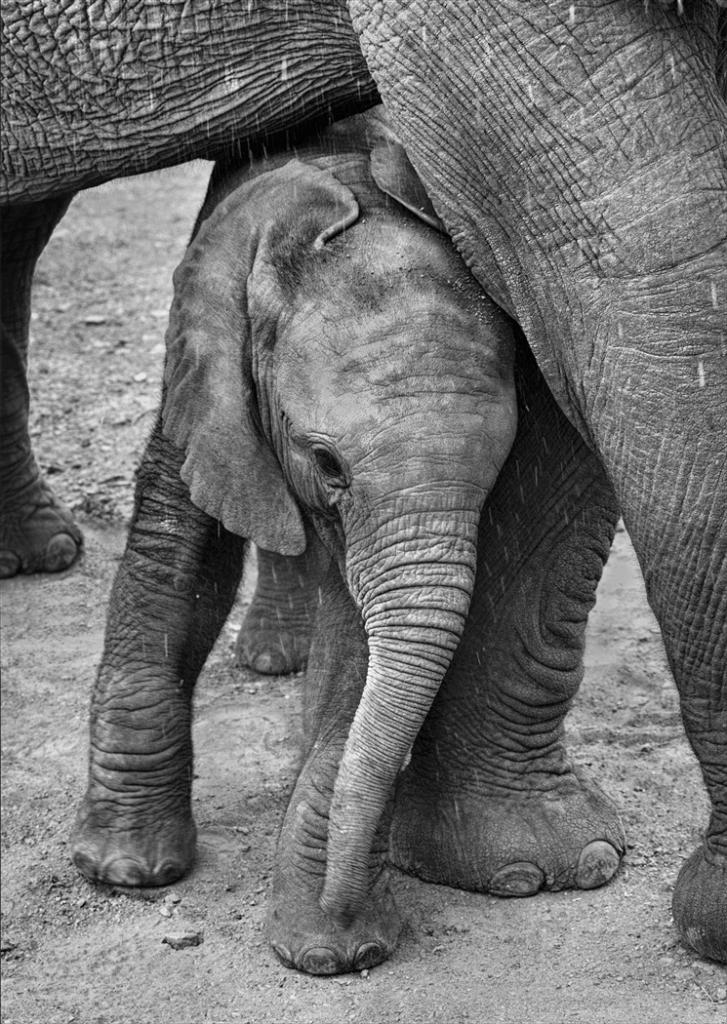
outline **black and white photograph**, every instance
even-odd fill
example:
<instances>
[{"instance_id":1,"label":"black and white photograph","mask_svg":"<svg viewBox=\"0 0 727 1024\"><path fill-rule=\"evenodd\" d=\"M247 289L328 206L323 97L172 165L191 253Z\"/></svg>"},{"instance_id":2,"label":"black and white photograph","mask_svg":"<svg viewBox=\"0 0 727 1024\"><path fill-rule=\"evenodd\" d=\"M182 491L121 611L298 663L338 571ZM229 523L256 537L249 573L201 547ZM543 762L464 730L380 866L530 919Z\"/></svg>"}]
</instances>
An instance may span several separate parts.
<instances>
[{"instance_id":1,"label":"black and white photograph","mask_svg":"<svg viewBox=\"0 0 727 1024\"><path fill-rule=\"evenodd\" d=\"M727 0L3 0L0 64L0 668L2 675L2 1023L22 1024L723 1024L727 1016Z\"/></svg>"}]
</instances>

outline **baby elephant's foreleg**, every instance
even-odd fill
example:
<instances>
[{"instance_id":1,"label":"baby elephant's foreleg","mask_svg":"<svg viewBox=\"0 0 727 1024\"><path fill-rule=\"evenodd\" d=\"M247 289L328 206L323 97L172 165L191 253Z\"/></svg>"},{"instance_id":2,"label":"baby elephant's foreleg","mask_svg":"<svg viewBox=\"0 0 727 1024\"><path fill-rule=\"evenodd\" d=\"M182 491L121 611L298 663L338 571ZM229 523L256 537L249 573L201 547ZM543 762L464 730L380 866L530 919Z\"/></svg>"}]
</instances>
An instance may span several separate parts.
<instances>
[{"instance_id":1,"label":"baby elephant's foreleg","mask_svg":"<svg viewBox=\"0 0 727 1024\"><path fill-rule=\"evenodd\" d=\"M244 541L224 530L218 522L192 505L187 488L178 475L183 457L156 426L139 471L135 512L126 549L115 580L109 611L103 656L92 698L88 789L79 810L73 836L73 861L92 880L128 885L163 885L180 877L193 863L195 835L190 799L192 773L191 702L194 683L233 603L241 573Z\"/></svg>"}]
</instances>

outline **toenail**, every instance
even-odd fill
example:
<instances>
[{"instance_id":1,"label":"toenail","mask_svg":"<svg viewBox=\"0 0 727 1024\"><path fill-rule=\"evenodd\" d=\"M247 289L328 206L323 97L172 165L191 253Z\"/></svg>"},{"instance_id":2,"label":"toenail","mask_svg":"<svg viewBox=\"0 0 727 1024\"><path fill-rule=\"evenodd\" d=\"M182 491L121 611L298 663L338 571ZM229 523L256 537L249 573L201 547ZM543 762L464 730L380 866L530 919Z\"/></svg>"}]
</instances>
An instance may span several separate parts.
<instances>
[{"instance_id":1,"label":"toenail","mask_svg":"<svg viewBox=\"0 0 727 1024\"><path fill-rule=\"evenodd\" d=\"M272 942L271 945L278 958L285 967L290 968L294 968L295 966L292 955L288 949L280 943Z\"/></svg>"},{"instance_id":2,"label":"toenail","mask_svg":"<svg viewBox=\"0 0 727 1024\"><path fill-rule=\"evenodd\" d=\"M262 674L275 674L274 672L273 659L269 653L264 653L255 657L253 663L253 668L258 672Z\"/></svg>"},{"instance_id":3,"label":"toenail","mask_svg":"<svg viewBox=\"0 0 727 1024\"><path fill-rule=\"evenodd\" d=\"M141 887L154 883L150 881L148 873L139 862L128 857L120 857L105 863L99 873L99 879L106 883L131 887Z\"/></svg>"},{"instance_id":4,"label":"toenail","mask_svg":"<svg viewBox=\"0 0 727 1024\"><path fill-rule=\"evenodd\" d=\"M332 949L325 947L312 947L299 959L299 969L313 975L330 975L341 973L343 968L339 959Z\"/></svg>"},{"instance_id":5,"label":"toenail","mask_svg":"<svg viewBox=\"0 0 727 1024\"><path fill-rule=\"evenodd\" d=\"M576 884L578 888L589 889L598 887L609 881L617 871L620 861L619 853L609 842L602 840L597 840L586 845L581 852L576 873Z\"/></svg>"},{"instance_id":6,"label":"toenail","mask_svg":"<svg viewBox=\"0 0 727 1024\"><path fill-rule=\"evenodd\" d=\"M85 853L80 851L75 851L72 856L72 861L74 865L81 873L85 877L91 881L95 882L100 880L95 860Z\"/></svg>"},{"instance_id":7,"label":"toenail","mask_svg":"<svg viewBox=\"0 0 727 1024\"><path fill-rule=\"evenodd\" d=\"M537 865L530 862L514 862L497 870L488 883L487 889L491 894L509 897L516 897L533 895L543 886L545 879L544 873Z\"/></svg>"},{"instance_id":8,"label":"toenail","mask_svg":"<svg viewBox=\"0 0 727 1024\"><path fill-rule=\"evenodd\" d=\"M20 558L12 552L8 551L0 551L0 578L8 578L13 576L20 572L21 564Z\"/></svg>"},{"instance_id":9,"label":"toenail","mask_svg":"<svg viewBox=\"0 0 727 1024\"><path fill-rule=\"evenodd\" d=\"M376 942L370 942L360 946L354 959L353 968L356 970L362 970L371 968L381 963L386 959L388 954L382 946Z\"/></svg>"},{"instance_id":10,"label":"toenail","mask_svg":"<svg viewBox=\"0 0 727 1024\"><path fill-rule=\"evenodd\" d=\"M46 548L43 565L46 571L55 572L68 568L77 556L79 548L69 534L56 534L49 542Z\"/></svg>"},{"instance_id":11,"label":"toenail","mask_svg":"<svg viewBox=\"0 0 727 1024\"><path fill-rule=\"evenodd\" d=\"M167 858L155 866L152 873L154 880L153 885L165 885L176 881L182 877L186 870L185 866L180 860Z\"/></svg>"}]
</instances>

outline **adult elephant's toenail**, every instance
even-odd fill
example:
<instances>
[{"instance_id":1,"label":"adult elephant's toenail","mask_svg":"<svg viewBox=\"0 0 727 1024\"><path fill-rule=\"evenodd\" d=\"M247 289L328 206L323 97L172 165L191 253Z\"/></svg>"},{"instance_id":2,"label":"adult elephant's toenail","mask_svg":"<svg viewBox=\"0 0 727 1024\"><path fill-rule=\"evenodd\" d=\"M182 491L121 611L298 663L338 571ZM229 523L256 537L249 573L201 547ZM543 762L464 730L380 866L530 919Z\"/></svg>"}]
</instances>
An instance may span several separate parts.
<instances>
[{"instance_id":1,"label":"adult elephant's toenail","mask_svg":"<svg viewBox=\"0 0 727 1024\"><path fill-rule=\"evenodd\" d=\"M536 865L530 862L514 862L500 868L491 878L487 888L489 892L495 895L507 897L522 897L532 895L541 889L545 880L544 872Z\"/></svg>"},{"instance_id":2,"label":"adult elephant's toenail","mask_svg":"<svg viewBox=\"0 0 727 1024\"><path fill-rule=\"evenodd\" d=\"M14 553L8 550L2 550L0 553L0 578L9 578L19 573L21 568L21 559Z\"/></svg>"},{"instance_id":3,"label":"adult elephant's toenail","mask_svg":"<svg viewBox=\"0 0 727 1024\"><path fill-rule=\"evenodd\" d=\"M616 872L619 866L620 858L618 851L609 842L602 840L596 840L586 845L581 852L576 873L576 887L583 889L589 889L598 887L608 882Z\"/></svg>"},{"instance_id":4,"label":"adult elephant's toenail","mask_svg":"<svg viewBox=\"0 0 727 1024\"><path fill-rule=\"evenodd\" d=\"M63 533L53 536L46 547L42 568L49 572L58 572L67 568L73 563L79 552L79 547L70 535Z\"/></svg>"},{"instance_id":5,"label":"adult elephant's toenail","mask_svg":"<svg viewBox=\"0 0 727 1024\"><path fill-rule=\"evenodd\" d=\"M359 971L374 967L386 960L388 953L378 942L369 942L360 946L354 959L353 965L353 969Z\"/></svg>"},{"instance_id":6,"label":"adult elephant's toenail","mask_svg":"<svg viewBox=\"0 0 727 1024\"><path fill-rule=\"evenodd\" d=\"M283 965L288 968L295 968L295 964L291 952L282 944L275 942L271 942L271 945L276 955Z\"/></svg>"},{"instance_id":7,"label":"adult elephant's toenail","mask_svg":"<svg viewBox=\"0 0 727 1024\"><path fill-rule=\"evenodd\" d=\"M300 970L313 975L332 975L343 972L345 968L341 961L332 949L325 947L313 947L305 952L299 960L297 965Z\"/></svg>"}]
</instances>

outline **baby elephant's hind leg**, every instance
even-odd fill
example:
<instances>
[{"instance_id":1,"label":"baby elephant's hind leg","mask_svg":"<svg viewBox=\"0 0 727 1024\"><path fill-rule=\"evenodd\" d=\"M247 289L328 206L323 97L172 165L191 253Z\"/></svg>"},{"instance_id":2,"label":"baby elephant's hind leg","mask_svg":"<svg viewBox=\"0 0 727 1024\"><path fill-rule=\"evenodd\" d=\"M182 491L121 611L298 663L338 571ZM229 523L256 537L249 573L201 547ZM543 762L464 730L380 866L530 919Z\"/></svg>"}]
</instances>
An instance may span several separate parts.
<instances>
[{"instance_id":1,"label":"baby elephant's hind leg","mask_svg":"<svg viewBox=\"0 0 727 1024\"><path fill-rule=\"evenodd\" d=\"M264 674L281 675L302 671L307 665L313 621L320 602L320 581L327 565L327 557L319 541L309 532L307 551L298 556L286 556L257 548L257 581L253 598L238 635L236 650L237 664Z\"/></svg>"},{"instance_id":2,"label":"baby elephant's hind leg","mask_svg":"<svg viewBox=\"0 0 727 1024\"><path fill-rule=\"evenodd\" d=\"M527 351L520 358L519 430L513 450L484 508L479 539L478 573L466 633L400 782L392 835L392 853L395 864L428 880L506 896L530 895L540 889L589 888L606 883L616 871L626 844L617 812L608 798L571 765L564 746L564 719L583 676L583 650L587 618L613 535L617 514L614 497L600 464L556 406Z\"/></svg>"}]
</instances>

